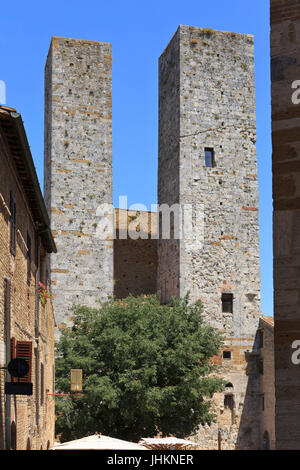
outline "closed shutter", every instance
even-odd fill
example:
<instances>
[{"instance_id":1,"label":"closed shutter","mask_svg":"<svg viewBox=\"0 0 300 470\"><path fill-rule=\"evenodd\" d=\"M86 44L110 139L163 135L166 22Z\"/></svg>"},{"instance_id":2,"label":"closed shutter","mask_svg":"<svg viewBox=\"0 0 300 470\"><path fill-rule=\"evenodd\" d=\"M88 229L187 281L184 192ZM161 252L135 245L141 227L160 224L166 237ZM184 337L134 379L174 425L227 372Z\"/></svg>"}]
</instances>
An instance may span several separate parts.
<instances>
[{"instance_id":1,"label":"closed shutter","mask_svg":"<svg viewBox=\"0 0 300 470\"><path fill-rule=\"evenodd\" d=\"M16 344L16 358L20 358L25 359L29 366L29 370L27 375L19 379L16 379L20 382L24 382L29 383L31 382L32 359L32 342L28 341L17 341Z\"/></svg>"},{"instance_id":2,"label":"closed shutter","mask_svg":"<svg viewBox=\"0 0 300 470\"><path fill-rule=\"evenodd\" d=\"M76 392L82 392L82 369L71 369L70 373L71 379L71 383L70 390Z\"/></svg>"}]
</instances>

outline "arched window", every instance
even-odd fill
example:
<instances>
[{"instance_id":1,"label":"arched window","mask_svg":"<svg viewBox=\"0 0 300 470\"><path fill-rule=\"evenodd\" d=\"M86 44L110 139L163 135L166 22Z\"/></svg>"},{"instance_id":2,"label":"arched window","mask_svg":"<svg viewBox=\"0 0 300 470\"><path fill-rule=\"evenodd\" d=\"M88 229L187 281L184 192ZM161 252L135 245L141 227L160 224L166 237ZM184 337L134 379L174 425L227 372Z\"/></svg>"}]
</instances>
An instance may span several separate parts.
<instances>
[{"instance_id":1,"label":"arched window","mask_svg":"<svg viewBox=\"0 0 300 470\"><path fill-rule=\"evenodd\" d=\"M263 436L263 450L270 450L270 441L269 434L266 430Z\"/></svg>"},{"instance_id":2,"label":"arched window","mask_svg":"<svg viewBox=\"0 0 300 470\"><path fill-rule=\"evenodd\" d=\"M229 384L228 382L225 386L225 388L233 388L233 384L229 382Z\"/></svg>"}]
</instances>

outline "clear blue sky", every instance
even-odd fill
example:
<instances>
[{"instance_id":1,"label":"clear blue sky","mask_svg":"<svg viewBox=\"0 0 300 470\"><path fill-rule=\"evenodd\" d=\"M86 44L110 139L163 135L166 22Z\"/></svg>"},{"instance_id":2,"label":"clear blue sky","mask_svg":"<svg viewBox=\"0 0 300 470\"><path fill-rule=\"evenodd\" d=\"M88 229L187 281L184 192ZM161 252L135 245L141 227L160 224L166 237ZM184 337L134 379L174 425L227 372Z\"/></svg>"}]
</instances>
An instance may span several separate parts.
<instances>
[{"instance_id":1,"label":"clear blue sky","mask_svg":"<svg viewBox=\"0 0 300 470\"><path fill-rule=\"evenodd\" d=\"M128 195L128 204L143 203L150 209L150 205L156 202L158 127L158 58L180 24L255 35L256 85L257 107L257 141L260 200L260 239L262 286L262 312L266 315L273 314L271 155L269 43L269 0L129 0L125 1L117 0L104 1L98 0L52 0L48 2L28 0L16 0L12 2L2 2L1 9L0 54L0 80L6 81L7 93L7 105L17 108L22 115L41 185L43 185L43 95L44 67L51 36L73 37L112 43L113 57L113 134L114 204L118 206L118 195Z\"/></svg>"}]
</instances>

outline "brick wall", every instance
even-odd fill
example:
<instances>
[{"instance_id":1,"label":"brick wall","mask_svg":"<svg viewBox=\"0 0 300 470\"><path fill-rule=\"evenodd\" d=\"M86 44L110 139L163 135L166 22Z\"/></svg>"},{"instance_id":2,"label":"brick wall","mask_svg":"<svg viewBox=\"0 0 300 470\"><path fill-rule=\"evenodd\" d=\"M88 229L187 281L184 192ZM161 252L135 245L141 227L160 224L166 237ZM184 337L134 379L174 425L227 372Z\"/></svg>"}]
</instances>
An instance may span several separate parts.
<instances>
[{"instance_id":1,"label":"brick wall","mask_svg":"<svg viewBox=\"0 0 300 470\"><path fill-rule=\"evenodd\" d=\"M11 424L16 430L16 449L25 450L29 441L31 449L46 449L53 445L54 435L54 399L48 393L53 393L54 339L53 341L54 321L52 309L49 301L44 308L39 301L38 315L36 312L36 281L35 276L37 269L35 262L35 225L32 219L31 212L23 190L20 184L7 147L5 136L0 127L0 272L0 367L7 365L9 358L5 353L7 345L4 323L4 279L9 278L11 286L11 306L10 337L14 337L16 341L32 341L32 367L31 380L33 384L33 396L9 395L4 395L4 386L6 375L4 370L0 370L0 449L6 449L6 436L5 416L10 402ZM16 256L12 255L10 251L10 190L14 193L16 200ZM32 259L29 280L27 276L27 231L31 238ZM40 364L44 363L44 403L40 405L41 395ZM39 265L45 252L40 240L39 245ZM37 363L34 352L36 348L39 352L39 359ZM39 402L38 415L36 420L37 402Z\"/></svg>"},{"instance_id":2,"label":"brick wall","mask_svg":"<svg viewBox=\"0 0 300 470\"><path fill-rule=\"evenodd\" d=\"M115 209L116 231L116 237L114 240L114 296L117 298L123 298L129 295L154 294L157 292L157 238L157 225L156 214L152 213L136 211L130 211ZM136 239L130 237L130 226L135 234Z\"/></svg>"}]
</instances>

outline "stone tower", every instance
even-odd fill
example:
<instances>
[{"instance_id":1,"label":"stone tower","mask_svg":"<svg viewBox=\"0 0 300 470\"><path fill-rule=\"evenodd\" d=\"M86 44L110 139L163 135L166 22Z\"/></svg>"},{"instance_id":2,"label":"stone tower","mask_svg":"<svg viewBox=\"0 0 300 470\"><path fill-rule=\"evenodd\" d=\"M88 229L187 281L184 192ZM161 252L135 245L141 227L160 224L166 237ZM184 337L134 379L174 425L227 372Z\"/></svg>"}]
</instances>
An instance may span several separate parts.
<instances>
[{"instance_id":1,"label":"stone tower","mask_svg":"<svg viewBox=\"0 0 300 470\"><path fill-rule=\"evenodd\" d=\"M224 351L218 360L223 366L223 374L228 382L225 394L220 394L216 399L218 407L218 425L213 429L199 431L199 439L212 439L221 448L259 448L259 411L261 407L259 362L257 358L257 343L256 338L260 313L260 284L256 142L254 59L253 36L190 27L180 26L159 60L159 140L158 203L184 206L183 219L183 233L187 223L186 214L193 213L190 222L194 236L188 239L184 237L159 240L158 257L158 289L161 293L162 301L168 301L172 295L182 296L189 290L191 300L202 299L206 317L211 325L224 331L226 338Z\"/></svg>"},{"instance_id":2,"label":"stone tower","mask_svg":"<svg viewBox=\"0 0 300 470\"><path fill-rule=\"evenodd\" d=\"M53 37L51 43L45 70L45 136L44 189L46 204L51 220L51 226L58 251L57 255L51 257L50 264L51 289L57 325L70 324L70 312L73 302L95 307L99 300L104 300L113 294L113 245L111 235L108 231L106 239L97 237L98 207L106 203L112 208L112 115L111 92L111 45L107 43L73 39Z\"/></svg>"}]
</instances>

